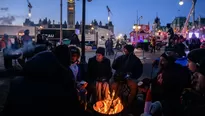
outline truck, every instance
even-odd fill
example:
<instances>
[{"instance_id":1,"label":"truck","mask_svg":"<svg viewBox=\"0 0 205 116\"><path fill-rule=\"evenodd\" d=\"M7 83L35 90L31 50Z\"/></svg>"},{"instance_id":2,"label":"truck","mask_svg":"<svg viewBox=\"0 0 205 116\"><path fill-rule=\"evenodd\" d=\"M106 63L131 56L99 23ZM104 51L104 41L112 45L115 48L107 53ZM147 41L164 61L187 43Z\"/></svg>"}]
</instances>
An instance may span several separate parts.
<instances>
[{"instance_id":1,"label":"truck","mask_svg":"<svg viewBox=\"0 0 205 116\"><path fill-rule=\"evenodd\" d=\"M47 40L54 41L59 41L60 39L60 29L58 28L42 28L44 29L39 29L38 32L39 34L43 34L42 35L47 37L49 39ZM74 33L75 35L75 29L62 29L63 34L63 38L61 39L70 39L71 38Z\"/></svg>"}]
</instances>

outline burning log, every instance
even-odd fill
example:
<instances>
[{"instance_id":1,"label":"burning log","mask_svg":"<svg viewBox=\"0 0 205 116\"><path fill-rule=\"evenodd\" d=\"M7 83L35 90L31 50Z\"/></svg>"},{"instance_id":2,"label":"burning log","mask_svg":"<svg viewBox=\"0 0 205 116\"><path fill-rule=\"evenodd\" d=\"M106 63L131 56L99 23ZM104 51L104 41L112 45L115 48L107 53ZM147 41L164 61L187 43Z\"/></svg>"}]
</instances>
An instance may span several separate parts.
<instances>
[{"instance_id":1,"label":"burning log","mask_svg":"<svg viewBox=\"0 0 205 116\"><path fill-rule=\"evenodd\" d=\"M119 97L118 97L115 99L114 100L115 95L115 91L113 91L111 96L110 97L110 92L107 93L109 93L109 97L108 97L104 100L98 101L93 105L93 109L97 112L104 115L112 115L119 114L124 108Z\"/></svg>"}]
</instances>

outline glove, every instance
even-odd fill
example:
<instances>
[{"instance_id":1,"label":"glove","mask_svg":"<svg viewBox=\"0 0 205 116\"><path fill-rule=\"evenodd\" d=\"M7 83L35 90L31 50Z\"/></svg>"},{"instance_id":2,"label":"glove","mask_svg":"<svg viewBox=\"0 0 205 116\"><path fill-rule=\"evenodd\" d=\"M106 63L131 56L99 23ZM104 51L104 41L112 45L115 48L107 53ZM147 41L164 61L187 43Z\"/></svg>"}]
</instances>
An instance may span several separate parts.
<instances>
[{"instance_id":1,"label":"glove","mask_svg":"<svg viewBox=\"0 0 205 116\"><path fill-rule=\"evenodd\" d=\"M149 109L150 113L151 114L155 114L157 112L162 110L162 106L160 102L159 101L155 101L157 102L152 103Z\"/></svg>"}]
</instances>

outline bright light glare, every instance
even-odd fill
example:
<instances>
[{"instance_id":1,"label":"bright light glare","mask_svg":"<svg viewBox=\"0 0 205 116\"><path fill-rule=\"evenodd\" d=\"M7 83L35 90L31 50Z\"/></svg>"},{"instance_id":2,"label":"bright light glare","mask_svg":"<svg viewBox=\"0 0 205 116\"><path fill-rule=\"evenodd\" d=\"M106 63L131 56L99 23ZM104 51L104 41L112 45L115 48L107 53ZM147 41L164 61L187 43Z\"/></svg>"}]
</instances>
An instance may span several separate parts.
<instances>
[{"instance_id":1,"label":"bright light glare","mask_svg":"<svg viewBox=\"0 0 205 116\"><path fill-rule=\"evenodd\" d=\"M190 32L189 34L189 38L193 38L192 37L193 32ZM197 38L199 38L199 33L195 33L197 32L194 33Z\"/></svg>"},{"instance_id":2,"label":"bright light glare","mask_svg":"<svg viewBox=\"0 0 205 116\"><path fill-rule=\"evenodd\" d=\"M31 17L31 13L28 13L28 16Z\"/></svg>"},{"instance_id":3,"label":"bright light glare","mask_svg":"<svg viewBox=\"0 0 205 116\"><path fill-rule=\"evenodd\" d=\"M133 26L133 29L136 29L136 26Z\"/></svg>"},{"instance_id":4,"label":"bright light glare","mask_svg":"<svg viewBox=\"0 0 205 116\"><path fill-rule=\"evenodd\" d=\"M110 16L108 16L108 21L110 21Z\"/></svg>"},{"instance_id":5,"label":"bright light glare","mask_svg":"<svg viewBox=\"0 0 205 116\"><path fill-rule=\"evenodd\" d=\"M180 0L179 5L183 5L185 3L181 0Z\"/></svg>"}]
</instances>

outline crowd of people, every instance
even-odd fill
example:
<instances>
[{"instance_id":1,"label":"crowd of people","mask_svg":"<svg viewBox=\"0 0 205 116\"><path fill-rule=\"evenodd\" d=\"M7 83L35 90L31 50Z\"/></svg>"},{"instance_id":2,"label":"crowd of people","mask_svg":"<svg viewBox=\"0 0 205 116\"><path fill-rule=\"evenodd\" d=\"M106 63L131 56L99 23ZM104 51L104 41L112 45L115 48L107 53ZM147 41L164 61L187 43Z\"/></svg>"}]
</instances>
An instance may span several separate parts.
<instances>
[{"instance_id":1,"label":"crowd of people","mask_svg":"<svg viewBox=\"0 0 205 116\"><path fill-rule=\"evenodd\" d=\"M131 114L136 116L144 112L144 116L148 115L159 116L186 116L205 115L205 96L205 49L198 46L193 47L189 43L190 53L186 55L182 46L185 46L180 38L175 39L173 49L168 49L153 63L153 67L159 66L159 70L155 78L150 81L151 86L145 95L149 96L148 92L151 92L152 99L148 109L143 111L135 109L138 101L137 96L139 89L138 81L143 72L143 65L141 61L134 53L135 48L131 45L126 45L122 48L124 54L113 60L113 64L106 56L106 49L101 47L97 48L95 56L89 58L87 66L80 63L81 52L79 47L75 45L66 45L64 44L56 46L54 49L48 50L46 45L44 46L34 46L30 55L24 53L20 63L22 67L20 75L16 75L9 81L3 81L0 87L0 115L4 116L19 115L39 115L43 114L50 115L87 115L89 116L96 115L87 104L93 104L99 100L97 94L99 88L96 88L96 82L108 83L110 86L110 91L116 91L116 96L120 96L124 108L121 114L123 116L127 116ZM23 48L27 50L31 45L31 39L26 31L23 37ZM180 57L187 57L187 66L182 65L175 60ZM136 107L143 110L144 104ZM39 40L38 45L47 44ZM112 45L112 41L108 41L108 45ZM8 59L12 60L10 57L4 57ZM79 92L79 85L82 86ZM6 47L10 47L9 43ZM8 51L4 53L8 55ZM86 86L83 85L87 82ZM4 89L1 89L3 85ZM124 86L119 88L119 86Z\"/></svg>"}]
</instances>

